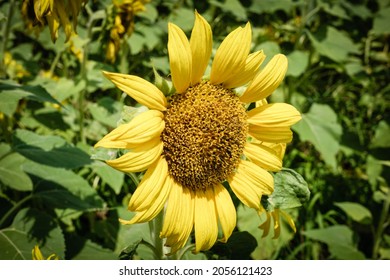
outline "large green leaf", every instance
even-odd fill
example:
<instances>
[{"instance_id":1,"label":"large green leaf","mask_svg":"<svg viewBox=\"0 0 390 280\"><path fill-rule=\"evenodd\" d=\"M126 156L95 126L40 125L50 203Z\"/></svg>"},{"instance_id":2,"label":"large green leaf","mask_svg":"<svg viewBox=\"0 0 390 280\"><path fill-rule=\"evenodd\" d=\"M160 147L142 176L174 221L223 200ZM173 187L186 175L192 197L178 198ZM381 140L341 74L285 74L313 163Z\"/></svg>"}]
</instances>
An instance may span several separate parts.
<instances>
[{"instance_id":1,"label":"large green leaf","mask_svg":"<svg viewBox=\"0 0 390 280\"><path fill-rule=\"evenodd\" d=\"M30 177L23 171L22 166L26 159L22 156L14 152L12 152L10 146L4 143L0 143L0 181L4 184L14 189L21 191L31 191L33 186Z\"/></svg>"},{"instance_id":2,"label":"large green leaf","mask_svg":"<svg viewBox=\"0 0 390 280\"><path fill-rule=\"evenodd\" d=\"M77 168L92 163L89 155L78 148L71 145L62 138L58 136L47 136L35 134L34 132L19 129L15 131L13 142L13 149L27 158L36 162L55 167L72 168Z\"/></svg>"},{"instance_id":3,"label":"large green leaf","mask_svg":"<svg viewBox=\"0 0 390 280\"><path fill-rule=\"evenodd\" d=\"M289 66L286 75L296 77L300 76L306 69L308 65L309 61L309 53L303 51L295 50L287 56L288 60L288 64Z\"/></svg>"},{"instance_id":4,"label":"large green leaf","mask_svg":"<svg viewBox=\"0 0 390 280\"><path fill-rule=\"evenodd\" d=\"M351 53L355 54L359 53L359 45L353 42L351 38L347 34L337 30L335 27L327 26L325 37L323 39L323 33L315 34L308 33L310 39L315 48L320 54L340 63L346 60L349 54Z\"/></svg>"},{"instance_id":5,"label":"large green leaf","mask_svg":"<svg viewBox=\"0 0 390 280\"><path fill-rule=\"evenodd\" d=\"M122 107L124 105L117 101L116 101L109 97L104 97L101 99L96 103L91 103L88 107L88 108L94 119L98 121L111 127L116 127L117 125L118 120L120 119Z\"/></svg>"},{"instance_id":6,"label":"large green leaf","mask_svg":"<svg viewBox=\"0 0 390 280\"><path fill-rule=\"evenodd\" d=\"M10 92L21 99L21 98L25 98L36 101L43 102L48 102L56 104L60 106L62 106L60 102L59 102L48 93L46 89L39 85L34 86L24 85L22 86L9 83L0 83L0 98L1 104L5 97L2 97L3 92Z\"/></svg>"},{"instance_id":7,"label":"large green leaf","mask_svg":"<svg viewBox=\"0 0 390 280\"><path fill-rule=\"evenodd\" d=\"M347 226L341 225L336 225L325 228L310 230L303 232L305 236L311 239L322 242L327 244L332 257L338 259L348 259L346 260L355 259L366 259L363 253L356 249L353 243L353 233Z\"/></svg>"},{"instance_id":8,"label":"large green leaf","mask_svg":"<svg viewBox=\"0 0 390 280\"><path fill-rule=\"evenodd\" d=\"M89 240L84 240L84 243L81 250L71 259L76 260L118 260L118 256L115 253L108 249L104 248L100 245L96 244Z\"/></svg>"},{"instance_id":9,"label":"large green leaf","mask_svg":"<svg viewBox=\"0 0 390 280\"><path fill-rule=\"evenodd\" d=\"M337 115L330 106L314 103L307 114L303 114L301 121L296 124L293 128L299 135L301 140L311 142L317 150L321 153L322 157L327 164L336 169L336 155L340 148L340 141L342 133L342 127L337 121Z\"/></svg>"},{"instance_id":10,"label":"large green leaf","mask_svg":"<svg viewBox=\"0 0 390 280\"><path fill-rule=\"evenodd\" d=\"M221 8L222 11L233 14L238 20L247 20L247 16L245 8L242 5L239 0L226 0L222 3L215 0L210 0L209 3L217 7Z\"/></svg>"},{"instance_id":11,"label":"large green leaf","mask_svg":"<svg viewBox=\"0 0 390 280\"><path fill-rule=\"evenodd\" d=\"M388 8L380 9L378 12L375 16L374 19L372 31L377 34L389 34L390 32L389 28L390 16L390 7L386 7Z\"/></svg>"},{"instance_id":12,"label":"large green leaf","mask_svg":"<svg viewBox=\"0 0 390 280\"><path fill-rule=\"evenodd\" d=\"M93 211L103 207L103 201L97 193L95 189L93 189L85 179L71 171L60 168L56 168L43 165L33 162L28 162L23 165L23 167L26 172L39 178L33 195L35 199L40 199L44 201L44 203L54 208L66 209L69 208L81 211Z\"/></svg>"},{"instance_id":13,"label":"large green leaf","mask_svg":"<svg viewBox=\"0 0 390 280\"><path fill-rule=\"evenodd\" d=\"M61 230L55 219L44 212L29 208L25 208L20 211L15 218L11 226L0 231L0 246L3 250L0 250L0 259L32 259L32 250L35 245L38 245L43 255L47 257L52 254L56 254L59 258L63 259L65 252L65 241Z\"/></svg>"},{"instance_id":14,"label":"large green leaf","mask_svg":"<svg viewBox=\"0 0 390 280\"><path fill-rule=\"evenodd\" d=\"M116 194L119 194L122 188L124 181L124 173L117 170L103 163L100 163L95 166L94 166L93 170L100 176L102 180L106 183L114 190Z\"/></svg>"},{"instance_id":15,"label":"large green leaf","mask_svg":"<svg viewBox=\"0 0 390 280\"><path fill-rule=\"evenodd\" d=\"M370 211L365 207L362 205L358 203L352 202L338 202L340 203L335 203L335 205L342 209L351 219L357 222L364 224L370 224L372 221L372 215Z\"/></svg>"}]
</instances>

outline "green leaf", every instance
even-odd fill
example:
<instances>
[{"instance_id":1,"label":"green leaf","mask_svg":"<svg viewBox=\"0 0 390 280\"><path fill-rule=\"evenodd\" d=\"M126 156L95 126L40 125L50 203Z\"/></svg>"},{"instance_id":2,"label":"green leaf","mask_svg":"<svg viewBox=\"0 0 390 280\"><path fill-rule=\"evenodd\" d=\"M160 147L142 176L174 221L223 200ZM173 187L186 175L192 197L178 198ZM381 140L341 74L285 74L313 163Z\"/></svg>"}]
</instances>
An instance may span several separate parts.
<instances>
[{"instance_id":1,"label":"green leaf","mask_svg":"<svg viewBox=\"0 0 390 280\"><path fill-rule=\"evenodd\" d=\"M18 94L14 94L14 92L10 91L2 91L4 92L0 92L0 112L2 112L6 115L10 117L14 114L16 110L19 103L19 101L21 98Z\"/></svg>"},{"instance_id":2,"label":"green leaf","mask_svg":"<svg viewBox=\"0 0 390 280\"><path fill-rule=\"evenodd\" d=\"M375 16L374 19L372 31L376 34L380 35L385 34L389 34L390 32L389 28L390 16L390 7L386 7L388 8L380 9L378 12Z\"/></svg>"},{"instance_id":3,"label":"green leaf","mask_svg":"<svg viewBox=\"0 0 390 280\"><path fill-rule=\"evenodd\" d=\"M375 134L371 142L370 147L371 148L386 148L390 147L390 127L388 123L386 121L382 120L383 121L380 121L375 131Z\"/></svg>"},{"instance_id":4,"label":"green leaf","mask_svg":"<svg viewBox=\"0 0 390 280\"><path fill-rule=\"evenodd\" d=\"M308 33L309 37L315 48L320 54L329 58L339 63L345 61L350 53L357 54L359 53L359 45L353 42L349 36L333 27L327 26L325 37L326 38L322 38L323 34L319 33L315 34Z\"/></svg>"},{"instance_id":5,"label":"green leaf","mask_svg":"<svg viewBox=\"0 0 390 280\"><path fill-rule=\"evenodd\" d=\"M107 183L114 191L117 194L119 194L121 190L124 183L124 173L117 170L103 163L98 164L100 165L94 166L94 171L102 178L103 182Z\"/></svg>"},{"instance_id":6,"label":"green leaf","mask_svg":"<svg viewBox=\"0 0 390 280\"><path fill-rule=\"evenodd\" d=\"M310 191L307 183L301 175L291 169L285 168L275 174L274 179L274 192L269 196L267 200L266 207L267 211L272 211L274 208L287 209L295 208L300 206L309 200L310 196Z\"/></svg>"},{"instance_id":7,"label":"green leaf","mask_svg":"<svg viewBox=\"0 0 390 280\"><path fill-rule=\"evenodd\" d=\"M266 13L274 13L279 10L283 10L287 13L291 12L290 11L294 6L294 1L290 0L281 0L277 1L273 0L255 0L251 2L253 3L252 4L249 9L251 12L259 14Z\"/></svg>"},{"instance_id":8,"label":"green leaf","mask_svg":"<svg viewBox=\"0 0 390 280\"><path fill-rule=\"evenodd\" d=\"M22 156L16 153L12 152L10 146L4 143L0 143L0 180L3 184L8 186L16 190L23 191L31 191L33 187L32 181L28 175L23 171L22 166L26 159Z\"/></svg>"},{"instance_id":9,"label":"green leaf","mask_svg":"<svg viewBox=\"0 0 390 280\"><path fill-rule=\"evenodd\" d=\"M122 260L131 260L133 259L135 254L138 247L142 241L143 240L139 240L134 243L130 244L129 246L122 250L120 254L119 255L119 259Z\"/></svg>"},{"instance_id":10,"label":"green leaf","mask_svg":"<svg viewBox=\"0 0 390 280\"><path fill-rule=\"evenodd\" d=\"M352 260L366 259L363 253L357 250L353 244L353 233L347 226L341 225L336 225L325 228L310 230L303 232L303 235L311 239L322 242L327 244L332 257L337 259Z\"/></svg>"},{"instance_id":11,"label":"green leaf","mask_svg":"<svg viewBox=\"0 0 390 280\"><path fill-rule=\"evenodd\" d=\"M58 136L46 136L35 134L34 132L18 129L15 132L13 142L13 149L27 158L36 162L55 167L72 168L76 168L87 165L92 163L89 155L80 149L71 145L62 138Z\"/></svg>"},{"instance_id":12,"label":"green leaf","mask_svg":"<svg viewBox=\"0 0 390 280\"><path fill-rule=\"evenodd\" d=\"M247 20L247 16L245 8L242 5L239 0L226 0L222 3L215 0L210 0L209 2L210 4L220 8L226 13L230 13L234 15L235 16L237 20L245 21Z\"/></svg>"},{"instance_id":13,"label":"green leaf","mask_svg":"<svg viewBox=\"0 0 390 280\"><path fill-rule=\"evenodd\" d=\"M31 86L27 85L22 86L13 84L0 83L0 92L3 92L8 91L15 95L19 97L19 99L25 98L36 101L41 102L48 102L56 104L60 106L62 106L60 102L59 102L55 99L48 93L46 89L39 85L35 86ZM1 93L0 96L2 95Z\"/></svg>"},{"instance_id":14,"label":"green leaf","mask_svg":"<svg viewBox=\"0 0 390 280\"><path fill-rule=\"evenodd\" d=\"M85 179L71 171L60 168L56 168L43 165L32 162L28 162L23 165L24 170L28 173L40 178L42 178L38 183L33 195L35 199L41 199L50 207L61 209L65 209L69 208L81 211L95 211L95 210L103 207L103 201L94 189L89 184Z\"/></svg>"},{"instance_id":15,"label":"green leaf","mask_svg":"<svg viewBox=\"0 0 390 280\"><path fill-rule=\"evenodd\" d=\"M309 61L309 53L303 51L295 50L287 56L288 60L288 64L289 66L286 75L297 77L304 73L308 65Z\"/></svg>"},{"instance_id":16,"label":"green leaf","mask_svg":"<svg viewBox=\"0 0 390 280\"><path fill-rule=\"evenodd\" d=\"M302 115L302 120L292 127L294 131L298 133L302 141L310 141L321 154L325 162L335 170L337 165L335 157L340 148L340 141L342 133L342 127L337 121L337 115L330 106L313 103L308 113Z\"/></svg>"},{"instance_id":17,"label":"green leaf","mask_svg":"<svg viewBox=\"0 0 390 280\"><path fill-rule=\"evenodd\" d=\"M52 254L56 254L59 258L63 259L65 252L65 241L61 230L55 219L44 212L29 208L26 208L19 211L12 224L9 228L4 229L0 231L0 246L2 249L0 252L0 259L23 259L32 260L32 250L35 245L38 245L45 258Z\"/></svg>"},{"instance_id":18,"label":"green leaf","mask_svg":"<svg viewBox=\"0 0 390 280\"><path fill-rule=\"evenodd\" d=\"M368 179L368 180L372 186L375 186L377 181L381 174L383 169L383 167L380 161L374 157L370 155L367 156L366 165L366 171Z\"/></svg>"},{"instance_id":19,"label":"green leaf","mask_svg":"<svg viewBox=\"0 0 390 280\"><path fill-rule=\"evenodd\" d=\"M251 259L251 255L258 245L256 240L248 231L238 232L237 231L232 233L232 234L226 243L218 242L209 250L218 255L221 258L240 260L247 260Z\"/></svg>"},{"instance_id":20,"label":"green leaf","mask_svg":"<svg viewBox=\"0 0 390 280\"><path fill-rule=\"evenodd\" d=\"M112 252L111 250L104 248L101 246L97 244L85 239L84 242L85 242L82 248L72 259L75 260L118 260L118 259L117 255Z\"/></svg>"},{"instance_id":21,"label":"green leaf","mask_svg":"<svg viewBox=\"0 0 390 280\"><path fill-rule=\"evenodd\" d=\"M340 203L335 203L335 205L342 209L351 219L359 223L364 224L371 224L372 222L372 215L370 211L365 207L362 205L358 203L350 202L338 202Z\"/></svg>"},{"instance_id":22,"label":"green leaf","mask_svg":"<svg viewBox=\"0 0 390 280\"><path fill-rule=\"evenodd\" d=\"M116 127L118 121L120 117L121 111L123 106L121 102L116 101L109 97L103 97L96 103L91 103L87 106L93 118L98 121L102 123L111 127Z\"/></svg>"}]
</instances>

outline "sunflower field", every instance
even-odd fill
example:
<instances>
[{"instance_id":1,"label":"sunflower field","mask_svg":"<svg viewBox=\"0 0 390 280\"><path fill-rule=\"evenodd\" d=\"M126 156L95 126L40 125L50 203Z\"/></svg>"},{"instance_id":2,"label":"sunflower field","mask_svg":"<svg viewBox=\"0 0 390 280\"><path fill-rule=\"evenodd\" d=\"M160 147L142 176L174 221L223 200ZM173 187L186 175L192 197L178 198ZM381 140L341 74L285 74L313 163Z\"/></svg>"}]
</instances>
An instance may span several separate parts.
<instances>
[{"instance_id":1,"label":"sunflower field","mask_svg":"<svg viewBox=\"0 0 390 280\"><path fill-rule=\"evenodd\" d=\"M0 260L58 259L63 260L141 260L160 259L193 260L370 260L390 259L390 26L390 0L213 0L201 1L179 0L0 0Z\"/></svg>"}]
</instances>

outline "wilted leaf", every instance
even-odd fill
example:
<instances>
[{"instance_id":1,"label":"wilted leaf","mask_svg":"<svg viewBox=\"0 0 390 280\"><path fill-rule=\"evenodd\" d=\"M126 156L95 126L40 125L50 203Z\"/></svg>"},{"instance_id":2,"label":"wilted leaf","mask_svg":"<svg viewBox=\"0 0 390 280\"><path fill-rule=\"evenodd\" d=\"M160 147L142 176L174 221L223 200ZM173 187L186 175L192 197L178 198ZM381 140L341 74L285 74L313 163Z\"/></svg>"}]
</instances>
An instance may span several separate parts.
<instances>
[{"instance_id":1,"label":"wilted leaf","mask_svg":"<svg viewBox=\"0 0 390 280\"><path fill-rule=\"evenodd\" d=\"M330 106L314 103L308 113L302 115L302 120L293 126L293 130L299 134L301 141L310 141L321 154L326 163L335 169L337 164L335 157L340 147L340 140L342 133L342 127L337 121L337 115Z\"/></svg>"},{"instance_id":2,"label":"wilted leaf","mask_svg":"<svg viewBox=\"0 0 390 280\"><path fill-rule=\"evenodd\" d=\"M309 200L310 196L310 191L308 187L307 183L302 176L293 170L285 168L275 174L274 179L274 192L269 196L267 200L269 204L267 208L267 212L273 210L273 208L288 209L298 207Z\"/></svg>"}]
</instances>

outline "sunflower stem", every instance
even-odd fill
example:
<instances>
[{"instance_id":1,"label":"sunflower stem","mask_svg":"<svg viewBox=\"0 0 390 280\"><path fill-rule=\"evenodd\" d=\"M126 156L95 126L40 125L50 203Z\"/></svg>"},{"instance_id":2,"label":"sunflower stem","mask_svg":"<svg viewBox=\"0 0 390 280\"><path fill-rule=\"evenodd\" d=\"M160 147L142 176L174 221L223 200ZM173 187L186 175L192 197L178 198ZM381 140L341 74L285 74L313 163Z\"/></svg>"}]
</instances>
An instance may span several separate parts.
<instances>
[{"instance_id":1,"label":"sunflower stem","mask_svg":"<svg viewBox=\"0 0 390 280\"><path fill-rule=\"evenodd\" d=\"M160 237L160 233L162 229L163 221L163 211L161 211L153 220L149 222L150 233L151 237L155 250L156 257L159 261L160 260L164 259L163 240Z\"/></svg>"}]
</instances>

